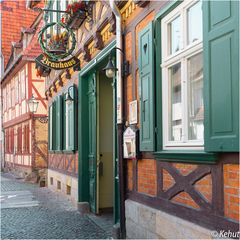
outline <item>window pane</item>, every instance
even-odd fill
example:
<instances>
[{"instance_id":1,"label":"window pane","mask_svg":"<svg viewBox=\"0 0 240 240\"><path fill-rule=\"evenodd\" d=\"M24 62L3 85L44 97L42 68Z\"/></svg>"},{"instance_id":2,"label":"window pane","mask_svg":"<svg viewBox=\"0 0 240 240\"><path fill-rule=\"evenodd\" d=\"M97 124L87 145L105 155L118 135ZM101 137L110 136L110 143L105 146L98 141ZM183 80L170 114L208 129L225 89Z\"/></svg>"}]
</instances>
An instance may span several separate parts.
<instances>
[{"instance_id":1,"label":"window pane","mask_svg":"<svg viewBox=\"0 0 240 240\"><path fill-rule=\"evenodd\" d=\"M188 19L188 44L190 44L198 40L202 40L202 2L200 1L188 9L187 13Z\"/></svg>"},{"instance_id":2,"label":"window pane","mask_svg":"<svg viewBox=\"0 0 240 240\"><path fill-rule=\"evenodd\" d=\"M182 114L181 93L181 63L178 63L173 66L169 68L169 73L170 85L169 83L170 88L169 99L169 109L170 107L169 116L169 140L172 141L181 141L182 135Z\"/></svg>"},{"instance_id":3,"label":"window pane","mask_svg":"<svg viewBox=\"0 0 240 240\"><path fill-rule=\"evenodd\" d=\"M203 138L203 129L204 131L203 122L204 117L203 96L203 59L202 53L200 53L188 59L188 92L189 106L188 113L189 111L188 122L188 129L189 127L188 133L189 137L188 135L189 140L202 140Z\"/></svg>"},{"instance_id":4,"label":"window pane","mask_svg":"<svg viewBox=\"0 0 240 240\"><path fill-rule=\"evenodd\" d=\"M173 20L173 21L169 23L168 28L169 28L170 40L170 54L172 54L176 52L180 49L180 37L181 39L180 33L181 35L180 28L180 18L178 15L178 17Z\"/></svg>"}]
</instances>

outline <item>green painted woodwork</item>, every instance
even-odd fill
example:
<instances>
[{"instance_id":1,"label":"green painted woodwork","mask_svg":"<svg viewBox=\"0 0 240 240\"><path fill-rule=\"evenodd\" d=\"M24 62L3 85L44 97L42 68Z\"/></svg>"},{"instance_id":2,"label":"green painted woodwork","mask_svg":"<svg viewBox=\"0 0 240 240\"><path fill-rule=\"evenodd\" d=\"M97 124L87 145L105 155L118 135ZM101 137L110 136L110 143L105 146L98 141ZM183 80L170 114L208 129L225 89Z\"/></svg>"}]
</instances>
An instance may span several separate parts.
<instances>
[{"instance_id":1,"label":"green painted woodwork","mask_svg":"<svg viewBox=\"0 0 240 240\"><path fill-rule=\"evenodd\" d=\"M170 12L178 5L184 1L182 0L176 0L172 1L170 1L165 5L167 6L163 7L157 14L156 13L155 20L159 20L165 16Z\"/></svg>"},{"instance_id":2,"label":"green painted woodwork","mask_svg":"<svg viewBox=\"0 0 240 240\"><path fill-rule=\"evenodd\" d=\"M89 125L89 151L88 155L89 167L89 199L90 207L91 211L95 213L97 212L96 205L97 195L96 197L97 171L96 164L97 166L96 151L97 129L96 108L96 74L94 73L89 75L88 82L88 103Z\"/></svg>"},{"instance_id":3,"label":"green painted woodwork","mask_svg":"<svg viewBox=\"0 0 240 240\"><path fill-rule=\"evenodd\" d=\"M163 151L155 152L154 155L155 156L157 160L167 161L180 162L199 163L204 163L204 164L208 163L209 164L213 164L217 161L218 157L215 153L207 153L203 151L186 151L182 150L182 151L173 150L169 150L167 151Z\"/></svg>"},{"instance_id":4,"label":"green painted woodwork","mask_svg":"<svg viewBox=\"0 0 240 240\"><path fill-rule=\"evenodd\" d=\"M51 125L52 129L52 150L55 150L56 148L56 123L55 125L56 121L56 101L53 101L52 106L53 110L52 108L52 127Z\"/></svg>"},{"instance_id":5,"label":"green painted woodwork","mask_svg":"<svg viewBox=\"0 0 240 240\"><path fill-rule=\"evenodd\" d=\"M78 157L79 161L78 166L78 201L81 202L89 202L89 165L88 161L89 145L88 124L89 124L88 116L87 111L88 113L88 99L87 95L88 89L88 82L86 77L81 77L79 73L79 78L78 85L79 89L78 100L78 109L79 107L78 116Z\"/></svg>"},{"instance_id":6,"label":"green painted woodwork","mask_svg":"<svg viewBox=\"0 0 240 240\"><path fill-rule=\"evenodd\" d=\"M171 11L179 5L182 1L171 1L165 6L167 7L162 8L160 12L156 15L154 23L155 52L154 50L155 56L155 66L156 86L155 90L156 102L155 115L156 113L156 126L155 130L156 136L156 147L157 151L161 151L163 142L162 139L163 138L162 133L162 73L160 65L161 65L162 52L161 45L162 40L161 31L161 19L171 12Z\"/></svg>"},{"instance_id":7,"label":"green painted woodwork","mask_svg":"<svg viewBox=\"0 0 240 240\"><path fill-rule=\"evenodd\" d=\"M205 150L215 152L239 152L239 1L228 1L203 1L203 26L204 64L204 87L205 121L204 125L205 129Z\"/></svg>"},{"instance_id":8,"label":"green painted woodwork","mask_svg":"<svg viewBox=\"0 0 240 240\"><path fill-rule=\"evenodd\" d=\"M117 101L116 96L117 98L116 91L116 77L115 79L114 77L112 87L113 85L113 110L114 128L113 134L114 144L114 151L113 155L115 156L114 167L114 224L116 224L120 222L120 197L119 190L120 192L119 185L119 163L117 154L118 152L118 143L117 124L117 112L116 103Z\"/></svg>"},{"instance_id":9,"label":"green painted woodwork","mask_svg":"<svg viewBox=\"0 0 240 240\"><path fill-rule=\"evenodd\" d=\"M53 150L52 141L52 113L51 115L52 109L52 105L50 105L48 109L48 117L49 115L48 119L49 117L48 122L48 149L49 151Z\"/></svg>"},{"instance_id":10,"label":"green painted woodwork","mask_svg":"<svg viewBox=\"0 0 240 240\"><path fill-rule=\"evenodd\" d=\"M161 20L159 17L155 22L154 26L155 42L155 50L156 48L155 55L156 63L155 67L156 75L156 88L155 92L156 100L156 107L157 111L155 111L156 117L156 130L155 128L156 136L156 147L157 151L163 150L162 149L162 143L163 145L162 138L162 81L161 68L159 67L161 64L161 37Z\"/></svg>"},{"instance_id":11,"label":"green painted woodwork","mask_svg":"<svg viewBox=\"0 0 240 240\"><path fill-rule=\"evenodd\" d=\"M62 150L62 97L60 94L57 98L56 105L56 146L55 150Z\"/></svg>"},{"instance_id":12,"label":"green painted woodwork","mask_svg":"<svg viewBox=\"0 0 240 240\"><path fill-rule=\"evenodd\" d=\"M112 50L115 46L116 45L116 41L114 40L107 46L97 54L97 56L93 59L81 69L80 75L81 77L87 74L91 71L95 70L101 66L98 65L101 65L103 61L107 61L105 60L109 58L108 57ZM106 66L102 66L102 68L104 67Z\"/></svg>"},{"instance_id":13,"label":"green painted woodwork","mask_svg":"<svg viewBox=\"0 0 240 240\"><path fill-rule=\"evenodd\" d=\"M89 146L90 148L89 139L91 134L89 132L89 126L91 121L89 120L90 114L88 109L91 102L89 96L89 79L92 71L96 71L94 72L100 71L106 64L110 53L115 46L115 40L105 48L92 60L82 69L79 75L79 81L78 88L79 86L78 103L78 130L79 168L79 172L78 176L79 178L78 185L79 193L78 202L89 202L91 208L96 209L96 204L90 203L90 189L89 169L93 169L89 165ZM113 108L115 123L115 129L113 132L114 146L114 156L115 154L114 168L114 224L119 223L120 212L119 193L119 181L118 168L119 170L117 155L118 150L117 139L116 116L116 94L115 81L114 79L113 90L113 102L114 110ZM91 188L95 188L93 182ZM92 196L91 199L94 200L94 196Z\"/></svg>"},{"instance_id":14,"label":"green painted woodwork","mask_svg":"<svg viewBox=\"0 0 240 240\"><path fill-rule=\"evenodd\" d=\"M155 141L154 124L155 126L154 115L154 95L155 97L154 90L154 54L153 49L154 51L153 40L154 40L153 35L153 23L151 22L139 33L138 38L139 47L138 52L139 69L140 89L139 88L140 96L140 151L154 151L155 149L154 145Z\"/></svg>"},{"instance_id":15,"label":"green painted woodwork","mask_svg":"<svg viewBox=\"0 0 240 240\"><path fill-rule=\"evenodd\" d=\"M62 148L64 151L67 150L66 139L66 123L67 125L66 121L67 119L66 104L65 100L67 96L66 92L63 96L63 117L62 122L63 120L62 127L63 134L63 138L62 142L63 140Z\"/></svg>"}]
</instances>

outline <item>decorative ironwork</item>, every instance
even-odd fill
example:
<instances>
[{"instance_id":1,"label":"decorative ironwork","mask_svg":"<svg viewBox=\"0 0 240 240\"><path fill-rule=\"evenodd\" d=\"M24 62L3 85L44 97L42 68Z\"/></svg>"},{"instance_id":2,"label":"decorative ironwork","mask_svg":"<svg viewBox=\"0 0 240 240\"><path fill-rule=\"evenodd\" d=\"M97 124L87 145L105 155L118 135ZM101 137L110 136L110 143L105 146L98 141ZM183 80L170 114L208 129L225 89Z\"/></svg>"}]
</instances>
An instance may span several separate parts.
<instances>
[{"instance_id":1,"label":"decorative ironwork","mask_svg":"<svg viewBox=\"0 0 240 240\"><path fill-rule=\"evenodd\" d=\"M76 44L76 39L73 30L66 25L60 22L52 22L54 23L49 23L44 26L39 33L38 38L38 39L40 46L45 54L50 58L54 60L63 59L67 57L72 54L75 48ZM53 26L57 26L56 34L52 35L48 34L45 34L46 38L45 40L44 37L44 33L46 33L47 29L53 27ZM69 46L70 44L69 44L71 40L71 46ZM51 38L48 41L47 38ZM61 33L61 30L65 30L63 31Z\"/></svg>"},{"instance_id":2,"label":"decorative ironwork","mask_svg":"<svg viewBox=\"0 0 240 240\"><path fill-rule=\"evenodd\" d=\"M33 117L36 119L41 123L47 123L48 121L48 116L44 116L46 117Z\"/></svg>"}]
</instances>

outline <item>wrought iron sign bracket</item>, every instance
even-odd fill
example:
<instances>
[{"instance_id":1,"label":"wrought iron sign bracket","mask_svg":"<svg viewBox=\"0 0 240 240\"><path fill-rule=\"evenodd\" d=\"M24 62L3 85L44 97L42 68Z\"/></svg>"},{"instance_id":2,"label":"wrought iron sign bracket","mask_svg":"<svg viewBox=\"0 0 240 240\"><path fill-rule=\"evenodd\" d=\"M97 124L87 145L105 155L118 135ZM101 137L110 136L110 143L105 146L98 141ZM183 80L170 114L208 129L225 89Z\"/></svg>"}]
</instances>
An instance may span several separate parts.
<instances>
[{"instance_id":1,"label":"wrought iron sign bracket","mask_svg":"<svg viewBox=\"0 0 240 240\"><path fill-rule=\"evenodd\" d=\"M55 12L60 13L71 14L71 12L67 11L59 10L47 9L45 8L35 7L31 9L37 12L44 12L42 11L47 12ZM87 12L87 10L82 10L81 8L81 11Z\"/></svg>"}]
</instances>

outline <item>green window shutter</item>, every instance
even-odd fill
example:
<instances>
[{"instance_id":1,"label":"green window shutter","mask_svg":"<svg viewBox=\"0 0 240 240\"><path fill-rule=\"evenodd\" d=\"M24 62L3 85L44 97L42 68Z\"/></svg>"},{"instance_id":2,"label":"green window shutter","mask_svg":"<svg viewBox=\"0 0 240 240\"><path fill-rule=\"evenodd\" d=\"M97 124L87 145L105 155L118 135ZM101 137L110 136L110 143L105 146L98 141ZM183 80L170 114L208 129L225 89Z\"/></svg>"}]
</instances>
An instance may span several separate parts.
<instances>
[{"instance_id":1,"label":"green window shutter","mask_svg":"<svg viewBox=\"0 0 240 240\"><path fill-rule=\"evenodd\" d=\"M239 151L239 1L203 1L203 30L204 68L205 124L205 150L215 152L232 152Z\"/></svg>"},{"instance_id":2,"label":"green window shutter","mask_svg":"<svg viewBox=\"0 0 240 240\"><path fill-rule=\"evenodd\" d=\"M56 102L55 100L52 104L52 126L51 124L52 130L52 150L56 150Z\"/></svg>"},{"instance_id":3,"label":"green window shutter","mask_svg":"<svg viewBox=\"0 0 240 240\"><path fill-rule=\"evenodd\" d=\"M63 97L63 121L62 126L63 124L62 128L63 134L63 149L66 150L67 150L66 143L66 124L67 126L66 118L67 120L66 116L67 112L66 111L66 104L65 100L66 98L66 94L64 94Z\"/></svg>"},{"instance_id":4,"label":"green window shutter","mask_svg":"<svg viewBox=\"0 0 240 240\"><path fill-rule=\"evenodd\" d=\"M76 107L77 109L76 102L76 96L75 87L69 90L69 92L71 96L74 100L72 103L68 104L67 109L68 118L67 116L68 132L68 150L76 150L76 143L77 145L76 138L77 135L76 130Z\"/></svg>"},{"instance_id":5,"label":"green window shutter","mask_svg":"<svg viewBox=\"0 0 240 240\"><path fill-rule=\"evenodd\" d=\"M153 23L151 22L139 33L138 38L138 52L139 72L140 90L139 88L140 98L140 151L154 151L155 149L154 119L154 70L153 72L154 66L154 62L153 27Z\"/></svg>"},{"instance_id":6,"label":"green window shutter","mask_svg":"<svg viewBox=\"0 0 240 240\"><path fill-rule=\"evenodd\" d=\"M56 105L56 150L62 150L62 97L60 94L57 98Z\"/></svg>"},{"instance_id":7,"label":"green window shutter","mask_svg":"<svg viewBox=\"0 0 240 240\"><path fill-rule=\"evenodd\" d=\"M48 129L49 136L48 134L48 139L49 145L48 143L49 150L53 150L53 131L52 112L53 108L51 104L49 107L49 111L48 116L49 116L48 127L49 131Z\"/></svg>"}]
</instances>

